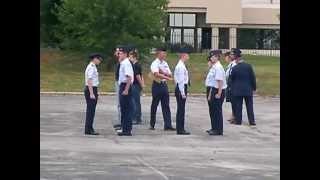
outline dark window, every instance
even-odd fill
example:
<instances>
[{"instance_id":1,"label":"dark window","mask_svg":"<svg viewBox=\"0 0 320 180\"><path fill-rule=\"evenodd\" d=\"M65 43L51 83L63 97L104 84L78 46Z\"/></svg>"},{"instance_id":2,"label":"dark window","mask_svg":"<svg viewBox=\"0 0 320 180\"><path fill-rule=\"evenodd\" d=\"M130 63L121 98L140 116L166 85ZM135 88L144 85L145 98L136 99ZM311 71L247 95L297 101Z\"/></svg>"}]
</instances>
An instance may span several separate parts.
<instances>
[{"instance_id":1,"label":"dark window","mask_svg":"<svg viewBox=\"0 0 320 180\"><path fill-rule=\"evenodd\" d=\"M239 48L246 49L280 49L280 30L266 29L238 29L237 32L237 45Z\"/></svg>"},{"instance_id":2,"label":"dark window","mask_svg":"<svg viewBox=\"0 0 320 180\"><path fill-rule=\"evenodd\" d=\"M219 28L219 49L229 49L229 28Z\"/></svg>"}]
</instances>

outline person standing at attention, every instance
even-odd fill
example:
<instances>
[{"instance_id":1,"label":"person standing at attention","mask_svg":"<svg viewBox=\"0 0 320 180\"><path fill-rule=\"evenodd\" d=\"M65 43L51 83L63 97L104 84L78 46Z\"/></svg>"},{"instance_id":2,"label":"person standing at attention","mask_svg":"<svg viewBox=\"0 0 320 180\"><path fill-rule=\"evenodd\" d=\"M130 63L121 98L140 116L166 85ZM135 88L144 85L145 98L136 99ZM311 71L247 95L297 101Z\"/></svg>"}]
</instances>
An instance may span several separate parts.
<instances>
[{"instance_id":1,"label":"person standing at attention","mask_svg":"<svg viewBox=\"0 0 320 180\"><path fill-rule=\"evenodd\" d=\"M209 113L211 121L211 129L207 130L206 132L210 135L223 135L223 122L222 105L224 101L225 95L225 90L227 86L226 81L225 73L224 69L219 60L220 60L220 55L222 54L221 50L214 50L209 53L208 60L211 64L211 67L207 75L206 81L207 93L207 97L209 109Z\"/></svg>"},{"instance_id":2,"label":"person standing at attention","mask_svg":"<svg viewBox=\"0 0 320 180\"><path fill-rule=\"evenodd\" d=\"M185 48L181 48L183 49L180 49L180 58L175 68L174 75L174 79L176 84L175 93L177 104L176 122L176 126L177 134L180 135L188 135L191 133L186 131L185 130L184 126L185 122L185 105L187 97L188 90L189 74L185 64L189 59L189 50Z\"/></svg>"},{"instance_id":3,"label":"person standing at attention","mask_svg":"<svg viewBox=\"0 0 320 180\"><path fill-rule=\"evenodd\" d=\"M94 53L89 56L90 62L87 66L85 72L85 83L84 94L87 106L86 109L85 131L86 136L87 135L98 135L100 134L94 131L93 125L95 114L96 107L98 99L98 94L99 76L98 71L96 65L100 64L102 60L102 56L98 53Z\"/></svg>"}]
</instances>

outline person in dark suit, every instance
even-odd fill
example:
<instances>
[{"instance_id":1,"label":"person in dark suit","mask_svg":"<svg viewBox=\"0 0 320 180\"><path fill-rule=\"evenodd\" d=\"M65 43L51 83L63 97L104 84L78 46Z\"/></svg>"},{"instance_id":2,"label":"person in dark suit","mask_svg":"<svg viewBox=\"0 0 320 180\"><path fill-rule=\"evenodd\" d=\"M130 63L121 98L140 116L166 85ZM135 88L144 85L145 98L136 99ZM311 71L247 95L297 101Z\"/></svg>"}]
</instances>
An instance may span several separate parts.
<instances>
[{"instance_id":1,"label":"person in dark suit","mask_svg":"<svg viewBox=\"0 0 320 180\"><path fill-rule=\"evenodd\" d=\"M255 74L251 65L245 62L244 61L241 57L241 50L236 48L231 50L231 58L234 59L237 65L232 68L232 72L229 78L230 78L231 82L231 88L232 100L234 101L235 105L235 121L231 122L233 124L241 125L242 121L242 110L243 100L244 98L246 106L248 119L250 125L254 126L256 125L254 116L253 105L253 94L256 90L256 79Z\"/></svg>"}]
</instances>

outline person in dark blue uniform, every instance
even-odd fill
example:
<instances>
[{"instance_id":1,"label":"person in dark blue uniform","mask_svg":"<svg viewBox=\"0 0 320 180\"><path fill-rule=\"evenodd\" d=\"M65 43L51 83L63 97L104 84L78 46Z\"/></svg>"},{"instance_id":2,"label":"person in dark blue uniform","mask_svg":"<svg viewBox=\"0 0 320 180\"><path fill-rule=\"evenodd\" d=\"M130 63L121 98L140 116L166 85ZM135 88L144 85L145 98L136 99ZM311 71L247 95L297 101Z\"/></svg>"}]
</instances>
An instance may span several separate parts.
<instances>
[{"instance_id":1,"label":"person in dark blue uniform","mask_svg":"<svg viewBox=\"0 0 320 180\"><path fill-rule=\"evenodd\" d=\"M224 101L225 95L225 90L227 86L226 81L226 77L224 69L219 60L220 60L221 54L222 54L221 50L212 50L214 51L210 51L208 58L209 63L210 67L206 80L207 93L207 97L209 109L209 113L211 121L211 129L207 130L206 132L210 135L223 135L223 121L222 106Z\"/></svg>"},{"instance_id":2,"label":"person in dark blue uniform","mask_svg":"<svg viewBox=\"0 0 320 180\"><path fill-rule=\"evenodd\" d=\"M118 132L119 137L120 136L132 136L131 132L132 128L132 97L131 86L134 80L134 75L132 65L129 60L128 57L128 47L123 47L119 48L119 59L120 63L119 74L119 81L118 79L119 87L120 104L121 116L121 120L122 132Z\"/></svg>"},{"instance_id":3,"label":"person in dark blue uniform","mask_svg":"<svg viewBox=\"0 0 320 180\"><path fill-rule=\"evenodd\" d=\"M189 56L190 50L186 48L181 48L180 51L180 58L175 68L174 73L174 79L176 84L175 93L177 103L176 124L177 134L180 135L188 135L191 133L186 131L185 130L184 126L185 122L185 105L188 91L189 73L186 67L185 63L189 60Z\"/></svg>"},{"instance_id":4,"label":"person in dark blue uniform","mask_svg":"<svg viewBox=\"0 0 320 180\"><path fill-rule=\"evenodd\" d=\"M231 52L231 58L234 59L237 65L233 67L232 72L229 78L230 78L231 82L231 91L233 103L235 103L235 121L231 123L234 124L241 125L242 123L242 112L243 100L245 100L246 107L247 111L248 120L250 125L254 126L256 125L255 120L253 108L253 92L256 91L256 79L255 74L251 65L247 63L245 63L243 59L241 57L241 50L239 49L233 49Z\"/></svg>"},{"instance_id":5,"label":"person in dark blue uniform","mask_svg":"<svg viewBox=\"0 0 320 180\"><path fill-rule=\"evenodd\" d=\"M171 113L169 103L169 95L167 83L167 80L172 80L172 74L170 69L169 66L165 60L166 56L166 49L164 48L158 48L157 51L157 57L152 63L150 67L151 71L150 75L153 79L152 88L152 100L151 109L150 130L154 130L155 128L157 107L161 100L161 104L164 122L164 130L168 131L175 131L176 129L172 127L171 120Z\"/></svg>"},{"instance_id":6,"label":"person in dark blue uniform","mask_svg":"<svg viewBox=\"0 0 320 180\"><path fill-rule=\"evenodd\" d=\"M98 92L99 78L98 71L96 65L100 64L102 60L102 56L98 53L94 53L89 56L90 62L87 67L85 71L85 83L84 94L87 106L86 109L85 133L85 134L90 135L98 135L100 134L94 131L93 125L96 107L98 99Z\"/></svg>"}]
</instances>

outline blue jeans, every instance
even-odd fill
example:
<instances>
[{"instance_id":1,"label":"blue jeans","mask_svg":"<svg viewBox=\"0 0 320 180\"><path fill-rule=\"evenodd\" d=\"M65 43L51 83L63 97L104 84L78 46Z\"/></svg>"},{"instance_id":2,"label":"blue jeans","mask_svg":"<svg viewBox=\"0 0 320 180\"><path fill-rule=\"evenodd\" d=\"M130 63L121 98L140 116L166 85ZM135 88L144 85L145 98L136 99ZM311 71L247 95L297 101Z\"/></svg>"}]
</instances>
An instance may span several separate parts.
<instances>
[{"instance_id":1,"label":"blue jeans","mask_svg":"<svg viewBox=\"0 0 320 180\"><path fill-rule=\"evenodd\" d=\"M133 116L132 114L133 120L134 120L138 122L141 122L142 121L141 116L141 107L140 96L142 88L137 84L133 84L132 87L133 107L134 105L133 112Z\"/></svg>"}]
</instances>

